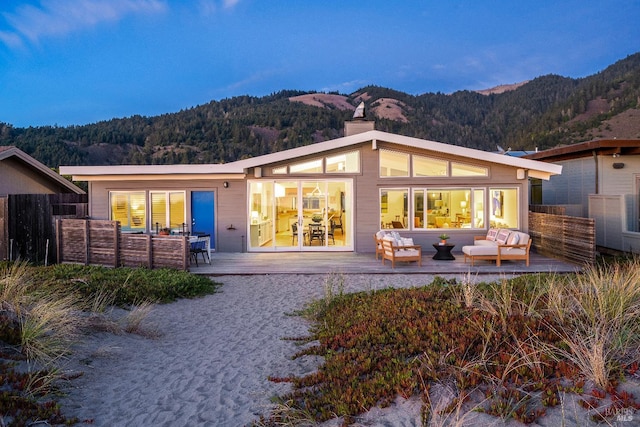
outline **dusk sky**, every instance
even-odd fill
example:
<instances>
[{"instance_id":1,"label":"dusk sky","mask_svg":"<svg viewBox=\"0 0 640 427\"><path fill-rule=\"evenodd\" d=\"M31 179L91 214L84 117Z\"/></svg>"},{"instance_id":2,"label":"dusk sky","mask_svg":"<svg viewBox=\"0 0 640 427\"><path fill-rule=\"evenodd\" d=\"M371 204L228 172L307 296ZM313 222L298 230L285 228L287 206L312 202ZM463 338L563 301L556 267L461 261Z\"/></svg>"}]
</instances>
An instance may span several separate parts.
<instances>
[{"instance_id":1,"label":"dusk sky","mask_svg":"<svg viewBox=\"0 0 640 427\"><path fill-rule=\"evenodd\" d=\"M481 89L528 80L548 73L577 78L591 75L640 50L640 0L487 1L473 0L416 1L280 0L43 0L25 1L1 0L0 5L0 121L19 127L50 125L78 125L134 115L156 116L239 95L263 96L285 89L349 94L367 85L377 85L415 94Z\"/></svg>"}]
</instances>

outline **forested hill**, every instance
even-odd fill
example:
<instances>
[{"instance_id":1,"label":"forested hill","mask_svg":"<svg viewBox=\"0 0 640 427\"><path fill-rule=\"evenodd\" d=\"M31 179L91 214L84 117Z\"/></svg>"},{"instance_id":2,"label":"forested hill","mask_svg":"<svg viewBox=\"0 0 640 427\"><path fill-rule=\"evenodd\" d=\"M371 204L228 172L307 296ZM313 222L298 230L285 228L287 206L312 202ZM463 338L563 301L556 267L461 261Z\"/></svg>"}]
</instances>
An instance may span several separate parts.
<instances>
[{"instance_id":1,"label":"forested hill","mask_svg":"<svg viewBox=\"0 0 640 427\"><path fill-rule=\"evenodd\" d=\"M365 100L368 118L377 122L375 129L495 152L497 146L519 150L543 149L599 138L640 138L640 53L635 53L592 76L576 79L552 75L542 76L508 90L475 92L461 91L452 94L430 93L416 96L381 87L369 86L350 94L283 91L264 97L241 96L217 101L178 112L154 117L136 116L105 121L83 126L18 128L0 122L0 145L14 145L51 167L66 165L207 163L229 162L342 136L344 121L350 119L357 104Z\"/></svg>"}]
</instances>

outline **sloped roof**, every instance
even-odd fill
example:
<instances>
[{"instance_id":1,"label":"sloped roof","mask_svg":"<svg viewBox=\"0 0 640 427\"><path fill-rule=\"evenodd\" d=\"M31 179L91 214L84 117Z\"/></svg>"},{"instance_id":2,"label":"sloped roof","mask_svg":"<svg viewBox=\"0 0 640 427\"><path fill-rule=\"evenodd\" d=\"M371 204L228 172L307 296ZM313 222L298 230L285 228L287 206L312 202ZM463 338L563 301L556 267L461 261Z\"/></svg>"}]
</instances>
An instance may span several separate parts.
<instances>
[{"instance_id":1,"label":"sloped roof","mask_svg":"<svg viewBox=\"0 0 640 427\"><path fill-rule=\"evenodd\" d=\"M14 146L0 146L0 162L10 158L15 157L28 166L37 173L53 181L72 192L78 194L85 194L84 191L58 174L57 174L45 165L35 159Z\"/></svg>"},{"instance_id":2,"label":"sloped roof","mask_svg":"<svg viewBox=\"0 0 640 427\"><path fill-rule=\"evenodd\" d=\"M237 161L226 164L190 165L94 166L60 166L60 173L89 179L93 176L110 175L191 175L214 174L245 174L248 169L285 161L369 142L375 146L378 142L385 142L433 151L449 155L454 155L475 160L480 160L529 170L529 176L546 179L552 175L561 174L562 167L557 165L499 154L432 141L373 130L344 137L296 148Z\"/></svg>"}]
</instances>

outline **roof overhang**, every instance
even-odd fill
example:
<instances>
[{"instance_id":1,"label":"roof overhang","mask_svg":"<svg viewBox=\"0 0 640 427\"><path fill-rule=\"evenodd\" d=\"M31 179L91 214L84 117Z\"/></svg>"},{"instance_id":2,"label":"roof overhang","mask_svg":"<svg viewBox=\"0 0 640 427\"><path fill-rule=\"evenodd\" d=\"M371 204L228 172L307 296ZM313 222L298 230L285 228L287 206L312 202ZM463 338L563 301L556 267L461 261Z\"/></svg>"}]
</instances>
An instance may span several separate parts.
<instances>
[{"instance_id":1,"label":"roof overhang","mask_svg":"<svg viewBox=\"0 0 640 427\"><path fill-rule=\"evenodd\" d=\"M22 162L38 173L55 182L72 193L81 194L85 194L85 191L78 187L43 164L16 147L12 146L4 147L0 151L0 161L13 157L20 160Z\"/></svg>"},{"instance_id":2,"label":"roof overhang","mask_svg":"<svg viewBox=\"0 0 640 427\"><path fill-rule=\"evenodd\" d=\"M533 153L523 156L528 159L550 162L589 157L595 155L640 155L640 140L624 139L604 139L600 140L596 140L559 147Z\"/></svg>"},{"instance_id":3,"label":"roof overhang","mask_svg":"<svg viewBox=\"0 0 640 427\"><path fill-rule=\"evenodd\" d=\"M373 150L377 149L380 142L402 145L465 158L509 166L527 171L529 177L545 179L561 173L562 166L544 162L499 154L432 141L373 130L344 137L225 164L185 165L159 165L93 166L60 166L60 173L64 175L72 175L74 180L81 181L116 180L154 180L163 178L176 179L202 179L240 178L245 176L251 168L262 167L329 151L353 146L370 142Z\"/></svg>"},{"instance_id":4,"label":"roof overhang","mask_svg":"<svg viewBox=\"0 0 640 427\"><path fill-rule=\"evenodd\" d=\"M262 166L320 153L325 151L347 147L368 142L372 142L372 149L377 149L380 142L385 142L433 151L448 155L453 155L510 166L528 171L528 176L536 178L549 179L550 176L560 174L562 170L561 166L533 160L499 154L427 140L373 130L350 136L274 153L235 162L233 163L242 165L245 169Z\"/></svg>"}]
</instances>

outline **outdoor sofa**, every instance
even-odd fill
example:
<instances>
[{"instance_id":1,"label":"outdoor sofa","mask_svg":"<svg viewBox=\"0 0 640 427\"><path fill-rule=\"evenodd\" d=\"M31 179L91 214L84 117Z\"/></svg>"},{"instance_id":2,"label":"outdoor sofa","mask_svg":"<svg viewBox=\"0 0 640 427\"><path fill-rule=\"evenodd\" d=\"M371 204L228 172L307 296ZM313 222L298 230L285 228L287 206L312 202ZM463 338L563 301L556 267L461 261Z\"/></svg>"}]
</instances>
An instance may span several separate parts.
<instances>
[{"instance_id":1,"label":"outdoor sofa","mask_svg":"<svg viewBox=\"0 0 640 427\"><path fill-rule=\"evenodd\" d=\"M463 246L462 251L464 255L465 264L469 258L473 267L475 260L495 260L497 266L501 266L502 260L524 260L528 267L530 262L529 255L531 243L531 239L528 234L514 230L490 228L486 236L475 236L473 245Z\"/></svg>"}]
</instances>

